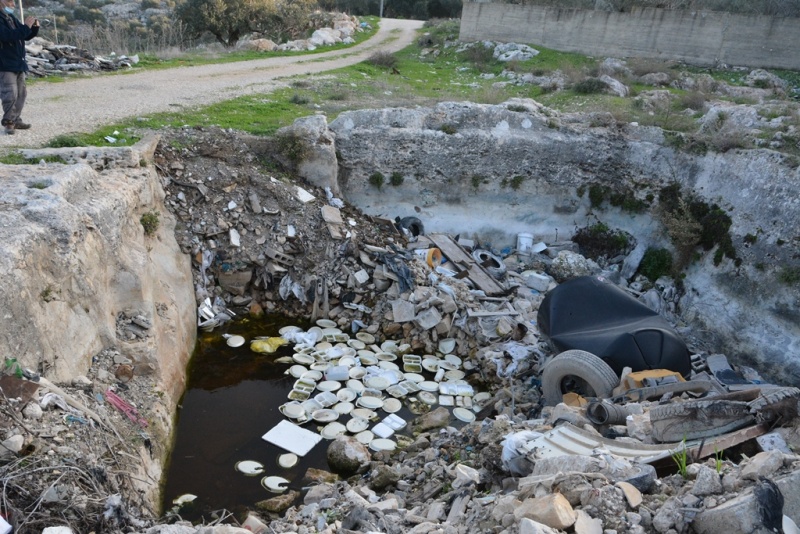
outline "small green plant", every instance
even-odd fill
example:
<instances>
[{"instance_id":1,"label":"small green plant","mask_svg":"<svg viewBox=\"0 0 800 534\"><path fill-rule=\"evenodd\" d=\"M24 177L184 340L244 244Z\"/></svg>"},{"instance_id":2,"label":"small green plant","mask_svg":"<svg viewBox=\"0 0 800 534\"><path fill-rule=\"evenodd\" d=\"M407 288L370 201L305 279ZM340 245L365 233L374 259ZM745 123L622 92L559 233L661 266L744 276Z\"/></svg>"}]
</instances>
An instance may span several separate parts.
<instances>
[{"instance_id":1,"label":"small green plant","mask_svg":"<svg viewBox=\"0 0 800 534\"><path fill-rule=\"evenodd\" d=\"M526 106L518 104L511 104L507 106L507 110L514 112L527 112L528 110Z\"/></svg>"},{"instance_id":2,"label":"small green plant","mask_svg":"<svg viewBox=\"0 0 800 534\"><path fill-rule=\"evenodd\" d=\"M56 299L57 292L52 285L48 284L40 293L40 298L45 302L50 302Z\"/></svg>"},{"instance_id":3,"label":"small green plant","mask_svg":"<svg viewBox=\"0 0 800 534\"><path fill-rule=\"evenodd\" d=\"M44 181L37 181L33 182L28 185L29 188L42 190L47 188L50 184Z\"/></svg>"},{"instance_id":4,"label":"small green plant","mask_svg":"<svg viewBox=\"0 0 800 534\"><path fill-rule=\"evenodd\" d=\"M404 176L399 172L393 172L390 177L390 184L393 186L397 187L401 185L404 181Z\"/></svg>"},{"instance_id":5,"label":"small green plant","mask_svg":"<svg viewBox=\"0 0 800 534\"><path fill-rule=\"evenodd\" d=\"M639 267L639 272L653 283L662 276L671 275L673 266L673 259L670 251L663 248L648 248L645 252Z\"/></svg>"},{"instance_id":6,"label":"small green plant","mask_svg":"<svg viewBox=\"0 0 800 534\"><path fill-rule=\"evenodd\" d=\"M309 148L304 139L295 133L289 133L277 137L278 150L288 158L295 165L299 164L308 154Z\"/></svg>"},{"instance_id":7,"label":"small green plant","mask_svg":"<svg viewBox=\"0 0 800 534\"><path fill-rule=\"evenodd\" d=\"M476 174L471 177L471 184L473 188L473 189L477 190L481 184L485 181L484 177Z\"/></svg>"},{"instance_id":8,"label":"small green plant","mask_svg":"<svg viewBox=\"0 0 800 534\"><path fill-rule=\"evenodd\" d=\"M579 94L597 94L605 92L608 87L607 83L597 78L588 78L575 84L574 91Z\"/></svg>"},{"instance_id":9,"label":"small green plant","mask_svg":"<svg viewBox=\"0 0 800 534\"><path fill-rule=\"evenodd\" d=\"M20 379L23 378L23 374L22 369L18 362L16 358L11 358L5 357L5 367L6 371L10 371L13 375Z\"/></svg>"},{"instance_id":10,"label":"small green plant","mask_svg":"<svg viewBox=\"0 0 800 534\"><path fill-rule=\"evenodd\" d=\"M451 124L445 124L440 127L440 130L446 134L451 135L456 134L457 130L455 126Z\"/></svg>"},{"instance_id":11,"label":"small green plant","mask_svg":"<svg viewBox=\"0 0 800 534\"><path fill-rule=\"evenodd\" d=\"M714 451L715 463L715 467L717 474L721 474L724 458L724 450L719 450L715 447Z\"/></svg>"},{"instance_id":12,"label":"small green plant","mask_svg":"<svg viewBox=\"0 0 800 534\"><path fill-rule=\"evenodd\" d=\"M512 178L510 182L510 185L513 190L518 190L521 186L525 179L525 177L520 175L517 175Z\"/></svg>"},{"instance_id":13,"label":"small green plant","mask_svg":"<svg viewBox=\"0 0 800 534\"><path fill-rule=\"evenodd\" d=\"M368 58L365 62L374 66L382 68L387 69L395 68L398 62L397 57L393 53L380 51L373 54Z\"/></svg>"},{"instance_id":14,"label":"small green plant","mask_svg":"<svg viewBox=\"0 0 800 534\"><path fill-rule=\"evenodd\" d=\"M52 148L73 147L77 147L82 146L81 140L77 135L73 134L62 134L64 135L59 135L50 140L46 145L47 147Z\"/></svg>"},{"instance_id":15,"label":"small green plant","mask_svg":"<svg viewBox=\"0 0 800 534\"><path fill-rule=\"evenodd\" d=\"M603 203L605 199L607 192L607 188L604 187L597 184L593 184L589 186L589 196L590 204L592 208L596 208L600 207Z\"/></svg>"},{"instance_id":16,"label":"small green plant","mask_svg":"<svg viewBox=\"0 0 800 534\"><path fill-rule=\"evenodd\" d=\"M797 285L800 281L800 267L783 267L779 273L778 276L779 281L786 285Z\"/></svg>"},{"instance_id":17,"label":"small green plant","mask_svg":"<svg viewBox=\"0 0 800 534\"><path fill-rule=\"evenodd\" d=\"M159 227L160 223L159 217L159 213L155 210L150 211L145 213L140 217L140 222L144 230L145 236L151 236L155 234Z\"/></svg>"},{"instance_id":18,"label":"small green plant","mask_svg":"<svg viewBox=\"0 0 800 534\"><path fill-rule=\"evenodd\" d=\"M305 105L309 103L310 99L306 96L302 95L298 93L294 93L289 100L292 104L299 105Z\"/></svg>"},{"instance_id":19,"label":"small green plant","mask_svg":"<svg viewBox=\"0 0 800 534\"><path fill-rule=\"evenodd\" d=\"M679 448L671 453L672 458L678 468L678 472L685 480L687 477L688 453L686 446L686 440L684 439L681 443Z\"/></svg>"},{"instance_id":20,"label":"small green plant","mask_svg":"<svg viewBox=\"0 0 800 534\"><path fill-rule=\"evenodd\" d=\"M382 188L385 179L383 174L379 172L375 172L369 176L369 183L373 186L380 190Z\"/></svg>"},{"instance_id":21,"label":"small green plant","mask_svg":"<svg viewBox=\"0 0 800 534\"><path fill-rule=\"evenodd\" d=\"M743 239L744 243L751 244L751 245L756 243L757 239L757 235L751 234L749 233L745 235Z\"/></svg>"}]
</instances>

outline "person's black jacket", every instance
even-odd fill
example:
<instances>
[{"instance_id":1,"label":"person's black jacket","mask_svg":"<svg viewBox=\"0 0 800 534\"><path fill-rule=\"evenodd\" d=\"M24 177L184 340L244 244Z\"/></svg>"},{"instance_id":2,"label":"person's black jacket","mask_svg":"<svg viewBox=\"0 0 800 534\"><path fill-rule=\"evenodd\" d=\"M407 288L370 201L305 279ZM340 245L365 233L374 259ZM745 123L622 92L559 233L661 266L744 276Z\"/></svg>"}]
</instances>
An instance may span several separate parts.
<instances>
[{"instance_id":1,"label":"person's black jacket","mask_svg":"<svg viewBox=\"0 0 800 534\"><path fill-rule=\"evenodd\" d=\"M12 15L6 13L0 9L0 71L5 72L26 72L28 68L25 58L26 55L24 42L33 38L38 34L39 27L37 26L30 28L21 22Z\"/></svg>"}]
</instances>

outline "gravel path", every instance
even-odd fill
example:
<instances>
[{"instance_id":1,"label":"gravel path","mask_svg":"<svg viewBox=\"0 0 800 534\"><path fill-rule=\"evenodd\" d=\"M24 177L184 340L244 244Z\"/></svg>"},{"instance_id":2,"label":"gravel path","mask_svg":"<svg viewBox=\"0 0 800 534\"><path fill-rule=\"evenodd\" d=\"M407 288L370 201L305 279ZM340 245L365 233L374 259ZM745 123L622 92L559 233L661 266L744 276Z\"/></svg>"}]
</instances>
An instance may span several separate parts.
<instances>
[{"instance_id":1,"label":"gravel path","mask_svg":"<svg viewBox=\"0 0 800 534\"><path fill-rule=\"evenodd\" d=\"M372 38L351 48L303 56L288 56L259 60L148 71L129 74L105 75L78 78L62 83L41 82L29 87L28 97L23 116L26 121L32 123L32 129L18 132L12 136L0 134L0 147L38 147L57 135L76 132L91 132L103 125L129 117L204 105L248 94L268 92L285 84L281 79L289 76L327 71L361 62L379 50L390 52L398 51L414 41L417 29L422 27L422 21L381 19L379 31Z\"/></svg>"}]
</instances>

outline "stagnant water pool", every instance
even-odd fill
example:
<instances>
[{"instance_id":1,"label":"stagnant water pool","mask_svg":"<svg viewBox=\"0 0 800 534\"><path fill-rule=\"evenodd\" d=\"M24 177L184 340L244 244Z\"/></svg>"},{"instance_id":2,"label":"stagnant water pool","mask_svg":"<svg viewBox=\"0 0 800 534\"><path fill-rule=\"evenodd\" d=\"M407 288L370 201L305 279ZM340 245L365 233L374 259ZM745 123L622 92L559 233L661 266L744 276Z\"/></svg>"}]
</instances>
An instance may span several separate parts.
<instances>
[{"instance_id":1,"label":"stagnant water pool","mask_svg":"<svg viewBox=\"0 0 800 534\"><path fill-rule=\"evenodd\" d=\"M192 521L211 520L213 512L224 509L237 514L247 509L253 509L256 502L276 496L262 487L261 480L265 475L278 475L291 481L290 488L298 487L307 467L327 469L324 444L320 443L291 470L277 466L277 457L285 451L261 439L262 435L283 419L278 407L286 401L296 379L284 373L290 366L274 362L278 358L293 354L291 346L280 347L275 354L260 354L250 350L249 340L257 336L277 336L281 327L291 323L307 329L308 324L281 316L269 316L262 319L245 319L230 323L209 333L200 331L196 348L187 370L187 389L178 405L174 445L166 470L162 496L162 509L166 511L173 507L173 500L186 493L196 495L197 500L180 510L181 518ZM255 460L265 465L267 471L261 476L246 476L235 470L236 463L243 460ZM249 341L237 349L228 347L222 334L240 334Z\"/></svg>"}]
</instances>

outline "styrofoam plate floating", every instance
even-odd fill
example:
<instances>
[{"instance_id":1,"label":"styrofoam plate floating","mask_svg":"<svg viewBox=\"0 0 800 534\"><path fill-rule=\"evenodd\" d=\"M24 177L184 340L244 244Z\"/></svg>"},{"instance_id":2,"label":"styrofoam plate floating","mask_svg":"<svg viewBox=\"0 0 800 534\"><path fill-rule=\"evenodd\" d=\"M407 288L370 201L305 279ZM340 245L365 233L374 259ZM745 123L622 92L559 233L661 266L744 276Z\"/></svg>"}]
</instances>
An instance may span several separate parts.
<instances>
[{"instance_id":1,"label":"styrofoam plate floating","mask_svg":"<svg viewBox=\"0 0 800 534\"><path fill-rule=\"evenodd\" d=\"M367 387L380 390L385 390L390 384L390 380L383 376L372 376L367 378L364 382Z\"/></svg>"},{"instance_id":2,"label":"styrofoam plate floating","mask_svg":"<svg viewBox=\"0 0 800 534\"><path fill-rule=\"evenodd\" d=\"M383 399L376 397L362 397L358 399L357 404L362 407L370 409L377 409L383 407Z\"/></svg>"},{"instance_id":3,"label":"styrofoam plate floating","mask_svg":"<svg viewBox=\"0 0 800 534\"><path fill-rule=\"evenodd\" d=\"M289 369L289 374L294 377L299 379L302 375L308 371L308 369L301 365L297 364L292 366Z\"/></svg>"},{"instance_id":4,"label":"styrofoam plate floating","mask_svg":"<svg viewBox=\"0 0 800 534\"><path fill-rule=\"evenodd\" d=\"M419 388L424 391L429 392L434 392L439 390L439 383L432 381L423 381L418 383Z\"/></svg>"},{"instance_id":5,"label":"styrofoam plate floating","mask_svg":"<svg viewBox=\"0 0 800 534\"><path fill-rule=\"evenodd\" d=\"M359 332L357 333L356 334L356 338L366 344L371 344L375 342L375 338L373 335L366 332Z\"/></svg>"},{"instance_id":6,"label":"styrofoam plate floating","mask_svg":"<svg viewBox=\"0 0 800 534\"><path fill-rule=\"evenodd\" d=\"M245 337L238 335L233 335L228 337L226 342L228 346L233 347L239 347L245 344Z\"/></svg>"},{"instance_id":7,"label":"styrofoam plate floating","mask_svg":"<svg viewBox=\"0 0 800 534\"><path fill-rule=\"evenodd\" d=\"M369 420L357 417L356 417L349 420L346 425L346 430L354 434L357 434L367 429L369 425Z\"/></svg>"},{"instance_id":8,"label":"styrofoam plate floating","mask_svg":"<svg viewBox=\"0 0 800 534\"><path fill-rule=\"evenodd\" d=\"M333 409L320 409L312 413L312 419L318 422L324 423L328 423L337 420L340 414L339 412Z\"/></svg>"},{"instance_id":9,"label":"styrofoam plate floating","mask_svg":"<svg viewBox=\"0 0 800 534\"><path fill-rule=\"evenodd\" d=\"M330 328L335 328L338 326L337 323L331 320L327 319L320 319L316 321L317 326L318 326L323 329Z\"/></svg>"},{"instance_id":10,"label":"styrofoam plate floating","mask_svg":"<svg viewBox=\"0 0 800 534\"><path fill-rule=\"evenodd\" d=\"M292 333L302 331L302 330L303 329L298 326L291 325L289 326L285 326L279 329L278 333L282 336Z\"/></svg>"},{"instance_id":11,"label":"styrofoam plate floating","mask_svg":"<svg viewBox=\"0 0 800 534\"><path fill-rule=\"evenodd\" d=\"M260 462L249 460L246 460L235 463L235 469L240 472L248 476L252 476L260 474L264 472L264 466Z\"/></svg>"},{"instance_id":12,"label":"styrofoam plate floating","mask_svg":"<svg viewBox=\"0 0 800 534\"><path fill-rule=\"evenodd\" d=\"M455 417L462 421L469 423L475 421L476 417L474 413L466 408L459 407L453 409L453 413Z\"/></svg>"},{"instance_id":13,"label":"styrofoam plate floating","mask_svg":"<svg viewBox=\"0 0 800 534\"><path fill-rule=\"evenodd\" d=\"M327 381L319 382L316 386L317 389L324 392L327 391L335 391L341 388L342 384L340 382L332 380L325 380Z\"/></svg>"},{"instance_id":14,"label":"styrofoam plate floating","mask_svg":"<svg viewBox=\"0 0 800 534\"><path fill-rule=\"evenodd\" d=\"M356 339L352 339L347 342L347 345L356 350L363 350L366 346L366 345L363 341Z\"/></svg>"},{"instance_id":15,"label":"styrofoam plate floating","mask_svg":"<svg viewBox=\"0 0 800 534\"><path fill-rule=\"evenodd\" d=\"M389 413L394 413L399 411L402 407L402 402L395 398L391 398L385 400L383 404L383 410Z\"/></svg>"},{"instance_id":16,"label":"styrofoam plate floating","mask_svg":"<svg viewBox=\"0 0 800 534\"><path fill-rule=\"evenodd\" d=\"M441 353L446 355L451 353L455 348L456 340L452 338L445 339L441 339L438 344L438 348Z\"/></svg>"},{"instance_id":17,"label":"styrofoam plate floating","mask_svg":"<svg viewBox=\"0 0 800 534\"><path fill-rule=\"evenodd\" d=\"M355 379L361 379L367 372L365 368L361 367L353 367L349 369L349 374L350 378Z\"/></svg>"},{"instance_id":18,"label":"styrofoam plate floating","mask_svg":"<svg viewBox=\"0 0 800 534\"><path fill-rule=\"evenodd\" d=\"M279 456L277 460L279 466L287 469L293 467L297 464L298 460L298 456L292 453L287 453Z\"/></svg>"},{"instance_id":19,"label":"styrofoam plate floating","mask_svg":"<svg viewBox=\"0 0 800 534\"><path fill-rule=\"evenodd\" d=\"M291 357L296 363L301 364L313 364L315 361L313 357L307 354L296 353Z\"/></svg>"},{"instance_id":20,"label":"styrofoam plate floating","mask_svg":"<svg viewBox=\"0 0 800 534\"><path fill-rule=\"evenodd\" d=\"M323 438L331 440L342 434L346 433L346 428L343 424L336 422L331 422L323 428L320 432Z\"/></svg>"},{"instance_id":21,"label":"styrofoam plate floating","mask_svg":"<svg viewBox=\"0 0 800 534\"><path fill-rule=\"evenodd\" d=\"M426 404L435 405L438 401L437 396L430 392L426 391L421 391L418 395L419 399Z\"/></svg>"},{"instance_id":22,"label":"styrofoam plate floating","mask_svg":"<svg viewBox=\"0 0 800 534\"><path fill-rule=\"evenodd\" d=\"M305 410L301 404L297 402L292 402L282 405L279 409L285 416L294 419L296 419L304 415L305 415Z\"/></svg>"},{"instance_id":23,"label":"styrofoam plate floating","mask_svg":"<svg viewBox=\"0 0 800 534\"><path fill-rule=\"evenodd\" d=\"M283 477L275 476L269 476L263 478L261 482L262 486L269 491L273 493L281 493L285 492L288 488L289 481Z\"/></svg>"},{"instance_id":24,"label":"styrofoam plate floating","mask_svg":"<svg viewBox=\"0 0 800 534\"><path fill-rule=\"evenodd\" d=\"M349 388L344 388L339 390L336 394L338 399L343 402L350 402L356 399L357 393L353 390Z\"/></svg>"},{"instance_id":25,"label":"styrofoam plate floating","mask_svg":"<svg viewBox=\"0 0 800 534\"><path fill-rule=\"evenodd\" d=\"M371 420L376 417L376 413L372 410L365 408L356 408L351 412L354 417L358 417L366 419Z\"/></svg>"},{"instance_id":26,"label":"styrofoam plate floating","mask_svg":"<svg viewBox=\"0 0 800 534\"><path fill-rule=\"evenodd\" d=\"M449 354L444 357L445 361L446 361L455 366L456 368L461 367L462 363L462 362L461 358L452 354Z\"/></svg>"},{"instance_id":27,"label":"styrofoam plate floating","mask_svg":"<svg viewBox=\"0 0 800 534\"><path fill-rule=\"evenodd\" d=\"M359 433L354 436L356 440L363 444L368 445L374 438L374 433L368 430Z\"/></svg>"},{"instance_id":28,"label":"styrofoam plate floating","mask_svg":"<svg viewBox=\"0 0 800 534\"><path fill-rule=\"evenodd\" d=\"M392 451L396 449L397 443L389 439L380 438L372 440L369 444L369 448L376 452L381 451Z\"/></svg>"},{"instance_id":29,"label":"styrofoam plate floating","mask_svg":"<svg viewBox=\"0 0 800 534\"><path fill-rule=\"evenodd\" d=\"M333 408L335 410L339 413L343 415L348 414L352 412L354 408L354 404L352 402L344 401L345 402L340 402L334 405Z\"/></svg>"}]
</instances>

